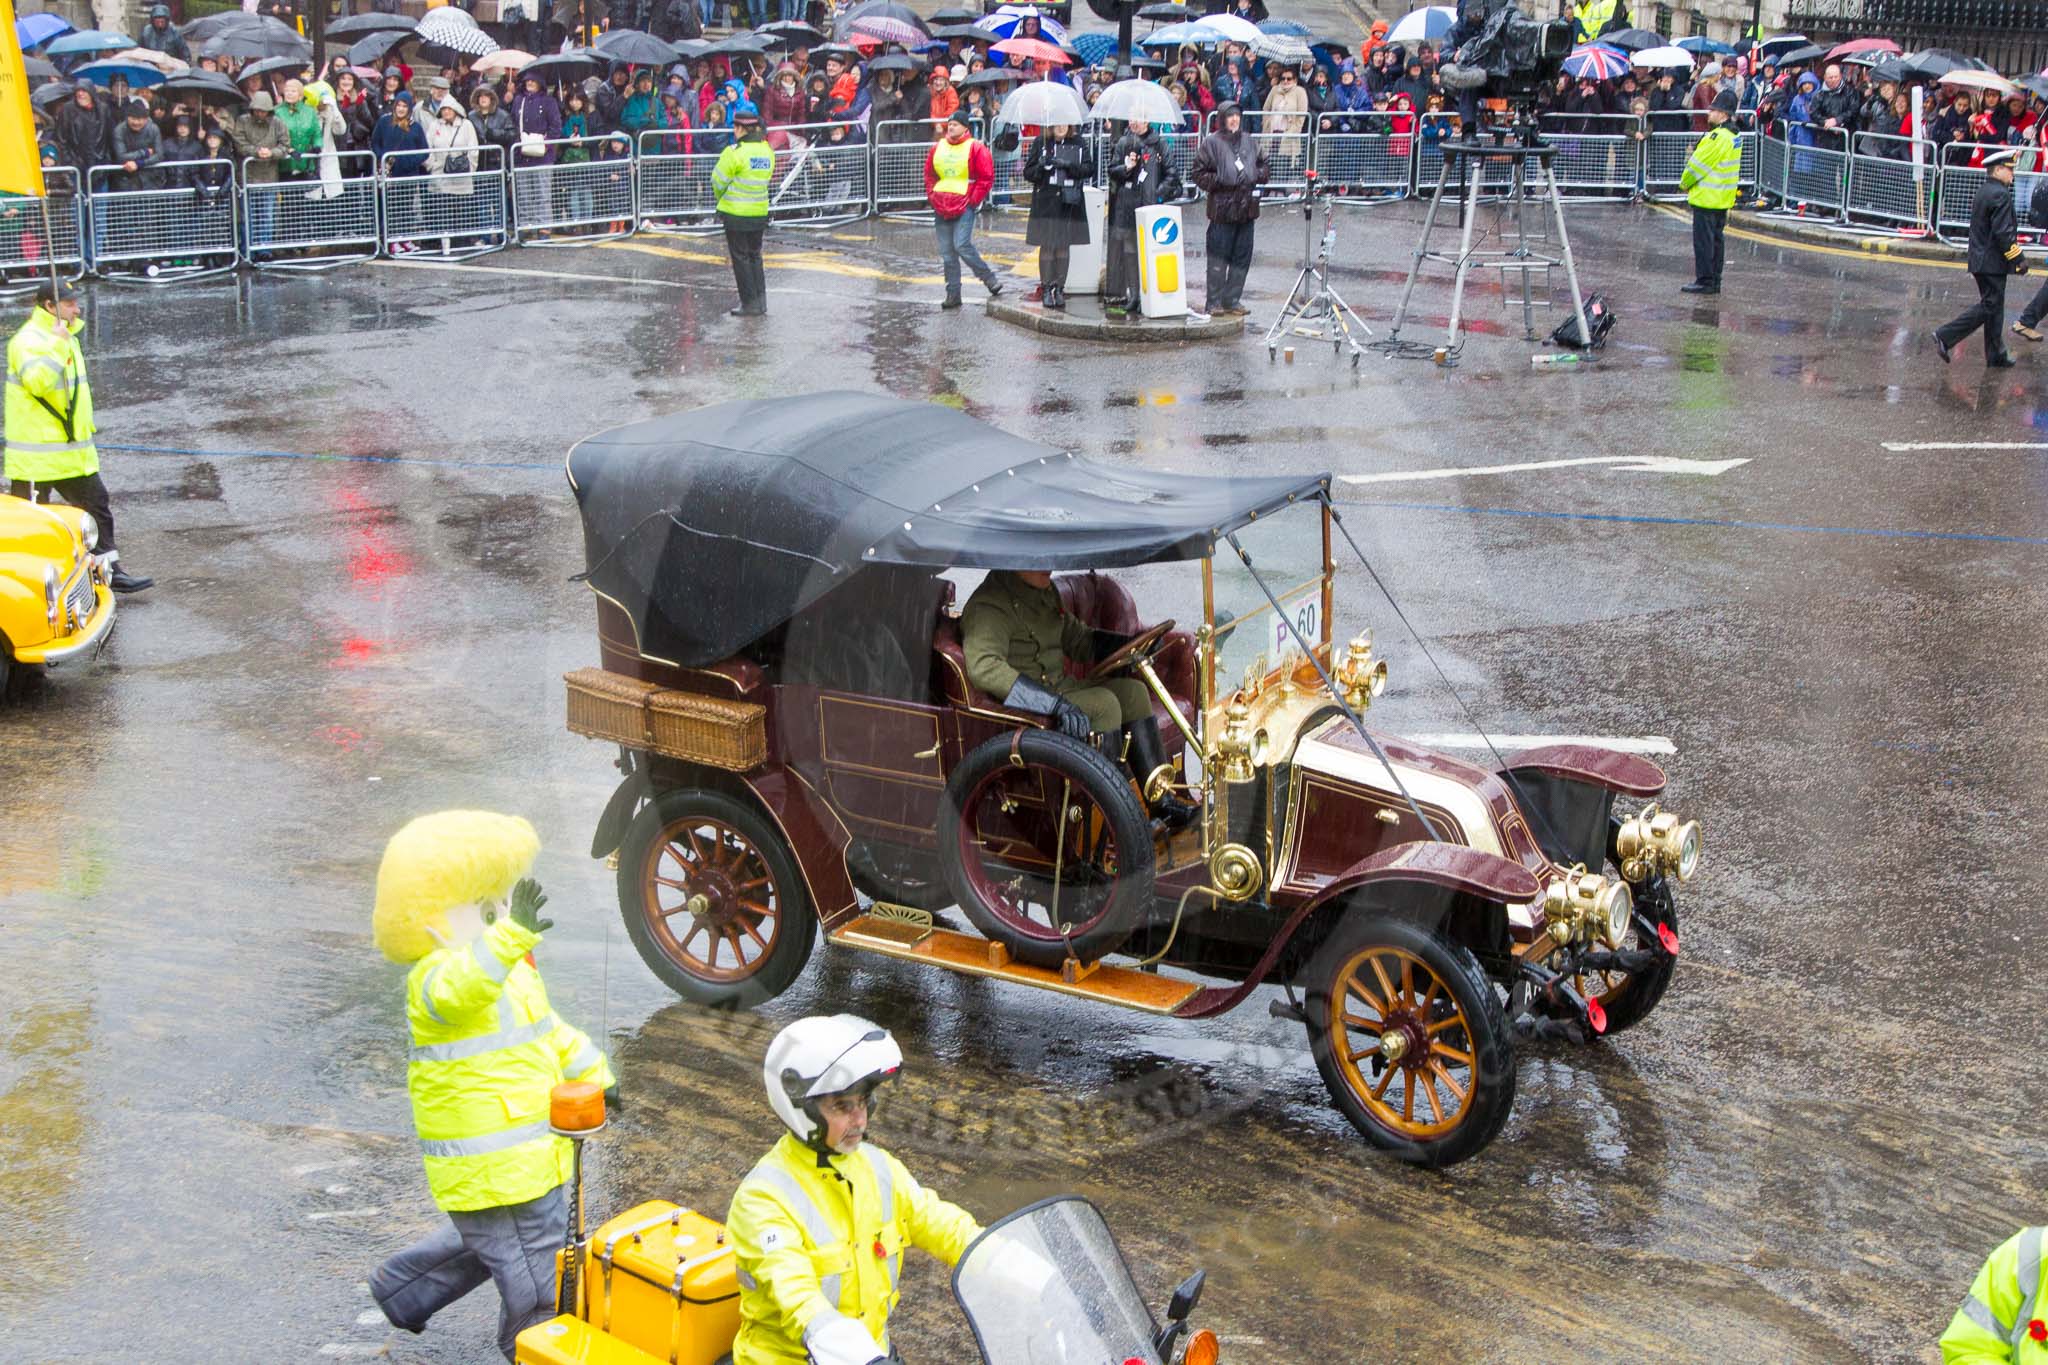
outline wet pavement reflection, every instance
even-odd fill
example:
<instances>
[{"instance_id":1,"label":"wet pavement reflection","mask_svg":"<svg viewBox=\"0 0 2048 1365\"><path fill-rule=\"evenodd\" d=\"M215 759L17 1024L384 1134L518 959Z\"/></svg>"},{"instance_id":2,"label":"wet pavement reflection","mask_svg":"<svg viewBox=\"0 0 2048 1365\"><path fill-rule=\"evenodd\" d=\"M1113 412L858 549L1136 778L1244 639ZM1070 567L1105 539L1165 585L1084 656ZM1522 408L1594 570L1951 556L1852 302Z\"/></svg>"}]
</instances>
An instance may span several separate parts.
<instances>
[{"instance_id":1,"label":"wet pavement reflection","mask_svg":"<svg viewBox=\"0 0 2048 1365\"><path fill-rule=\"evenodd\" d=\"M2048 354L1991 378L1973 353L1941 367L1923 338L1971 289L1960 272L1734 242L1718 307L1685 302L1686 225L1644 210L1596 206L1573 218L1582 276L1620 315L1609 356L1587 372L1532 373L1515 310L1488 289L1467 304L1481 330L1455 370L1370 356L1356 375L1315 348L1273 364L1255 340L1162 353L1053 342L938 309L928 228L865 224L787 246L764 324L741 327L710 241L503 254L461 269L381 266L133 293L96 287L86 334L125 556L161 586L127 601L105 657L31 684L0 712L0 926L11 1005L0 1031L1 1360L490 1360L488 1291L412 1339L365 1320L367 1270L431 1219L405 1106L400 977L369 946L369 895L381 842L409 815L454 804L519 811L538 825L555 929L541 950L556 1008L617 1050L630 1105L593 1159L597 1210L662 1195L715 1212L776 1132L760 1091L760 1051L780 1023L818 1009L863 1012L893 1028L910 1061L875 1130L924 1180L986 1217L1062 1189L1099 1201L1154 1301L1198 1264L1228 1361L1925 1359L1985 1252L2043 1211L2041 952L2031 831L2048 732L2043 655ZM619 925L612 875L583 854L614 775L608 751L564 731L561 674L597 657L563 450L593 430L713 400L841 385L945 402L1017 432L1119 463L1201 472L1333 469L1354 532L1486 730L1671 739L1669 805L1705 823L1708 865L1679 901L1687 951L1670 996L1641 1028L1592 1048L1526 1048L1513 1119L1482 1158L1438 1175L1376 1159L1329 1105L1297 1026L1267 1016L1265 991L1219 1022L1187 1025L822 949L782 1000L736 1016L681 1005L639 964ZM1473 728L1364 574L1344 574L1336 630L1374 626L1395 682L1374 718L1396 734ZM1384 333L1420 217L1404 205L1343 218L1338 287ZM970 1350L937 1266L912 1259L898 1338L912 1362L959 1361ZM1251 290L1255 329L1293 278L1298 219L1270 213ZM1148 616L1199 617L1199 575L1172 565L1127 574ZM983 235L992 261L1024 257L1019 215ZM1417 297L1440 328L1450 291L1433 279ZM1740 460L1712 475L1668 462Z\"/></svg>"}]
</instances>

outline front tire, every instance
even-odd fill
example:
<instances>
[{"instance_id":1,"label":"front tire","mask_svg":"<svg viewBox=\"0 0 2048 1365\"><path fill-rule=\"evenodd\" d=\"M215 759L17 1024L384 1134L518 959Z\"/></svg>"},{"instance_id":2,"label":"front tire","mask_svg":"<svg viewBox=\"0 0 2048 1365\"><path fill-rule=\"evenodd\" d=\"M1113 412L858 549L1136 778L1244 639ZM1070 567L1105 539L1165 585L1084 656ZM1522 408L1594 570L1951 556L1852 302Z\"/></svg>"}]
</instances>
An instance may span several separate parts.
<instances>
[{"instance_id":1,"label":"front tire","mask_svg":"<svg viewBox=\"0 0 2048 1365\"><path fill-rule=\"evenodd\" d=\"M1472 951L1412 922L1356 910L1345 917L1314 955L1307 970L1307 1012L1312 1055L1338 1109L1375 1146L1413 1164L1439 1169L1473 1157L1496 1136L1514 1105L1515 1063L1512 1039L1499 998Z\"/></svg>"},{"instance_id":2,"label":"front tire","mask_svg":"<svg viewBox=\"0 0 2048 1365\"><path fill-rule=\"evenodd\" d=\"M1664 955L1650 967L1637 973L1606 971L1582 973L1574 978L1573 985L1583 998L1599 1002L1606 1015L1605 1037L1639 1024L1660 1002L1673 979L1677 958ZM1656 895L1643 895L1637 907L1639 917L1677 932L1676 910L1668 885L1660 885ZM1632 918L1630 928L1621 945L1624 950L1652 947ZM1610 866L1610 875L1618 877L1620 872Z\"/></svg>"},{"instance_id":3,"label":"front tire","mask_svg":"<svg viewBox=\"0 0 2048 1365\"><path fill-rule=\"evenodd\" d=\"M642 959L666 985L691 1002L712 1006L753 1006L780 995L804 968L818 925L806 888L776 826L754 806L716 789L684 788L662 792L640 809L628 826L619 851L618 894L627 931Z\"/></svg>"}]
</instances>

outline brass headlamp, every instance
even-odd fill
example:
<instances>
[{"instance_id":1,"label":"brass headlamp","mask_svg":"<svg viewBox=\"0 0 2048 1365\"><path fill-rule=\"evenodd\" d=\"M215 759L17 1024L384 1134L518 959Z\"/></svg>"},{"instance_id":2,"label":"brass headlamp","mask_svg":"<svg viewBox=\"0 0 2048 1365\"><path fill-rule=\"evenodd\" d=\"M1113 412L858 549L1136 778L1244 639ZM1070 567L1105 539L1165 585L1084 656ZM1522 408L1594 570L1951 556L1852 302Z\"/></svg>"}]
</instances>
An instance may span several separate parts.
<instances>
[{"instance_id":1,"label":"brass headlamp","mask_svg":"<svg viewBox=\"0 0 2048 1365\"><path fill-rule=\"evenodd\" d=\"M1335 681L1343 693L1346 704L1355 712L1363 712L1368 709L1372 701L1384 692L1388 679L1387 663L1374 658L1372 637L1369 631L1355 636L1349 641L1346 651L1335 672Z\"/></svg>"},{"instance_id":2,"label":"brass headlamp","mask_svg":"<svg viewBox=\"0 0 2048 1365\"><path fill-rule=\"evenodd\" d=\"M1265 760L1270 738L1264 728L1254 729L1250 725L1250 708L1240 699L1232 702L1226 709L1223 730L1217 741L1215 757L1220 762L1223 779L1228 782L1248 782L1255 778L1255 766Z\"/></svg>"},{"instance_id":3,"label":"brass headlamp","mask_svg":"<svg viewBox=\"0 0 2048 1365\"><path fill-rule=\"evenodd\" d=\"M1662 811L1653 803L1622 823L1617 833L1616 850L1624 877L1631 882L1641 882L1654 873L1673 875L1681 882L1690 880L1696 872L1702 849L1702 834L1697 821L1682 821L1674 814Z\"/></svg>"},{"instance_id":4,"label":"brass headlamp","mask_svg":"<svg viewBox=\"0 0 2048 1365\"><path fill-rule=\"evenodd\" d=\"M1627 885L1576 866L1547 883L1542 904L1553 937L1561 943L1575 941L1590 943L1597 939L1613 949L1619 947L1628 931L1633 911L1632 896Z\"/></svg>"}]
</instances>

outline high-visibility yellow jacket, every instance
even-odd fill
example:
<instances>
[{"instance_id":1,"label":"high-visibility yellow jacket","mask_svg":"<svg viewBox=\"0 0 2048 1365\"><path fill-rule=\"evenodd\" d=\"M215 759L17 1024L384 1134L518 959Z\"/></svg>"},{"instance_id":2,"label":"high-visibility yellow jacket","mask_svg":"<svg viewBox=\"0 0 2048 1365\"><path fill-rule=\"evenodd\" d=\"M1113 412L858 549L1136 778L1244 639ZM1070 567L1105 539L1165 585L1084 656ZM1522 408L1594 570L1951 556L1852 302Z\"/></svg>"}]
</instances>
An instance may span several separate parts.
<instances>
[{"instance_id":1,"label":"high-visibility yellow jacket","mask_svg":"<svg viewBox=\"0 0 2048 1365\"><path fill-rule=\"evenodd\" d=\"M1590 43L1597 39L1613 16L1618 0L1587 0L1576 9L1577 39L1581 45Z\"/></svg>"},{"instance_id":2,"label":"high-visibility yellow jacket","mask_svg":"<svg viewBox=\"0 0 2048 1365\"><path fill-rule=\"evenodd\" d=\"M736 142L724 149L713 169L712 184L719 213L742 217L766 217L770 208L770 194L776 154L764 139L751 138Z\"/></svg>"},{"instance_id":3,"label":"high-visibility yellow jacket","mask_svg":"<svg viewBox=\"0 0 2048 1365\"><path fill-rule=\"evenodd\" d=\"M38 305L7 346L4 415L6 441L4 467L6 479L48 482L96 473L100 465L93 439L96 428L84 356L75 336L84 329L81 319L64 325L48 310Z\"/></svg>"},{"instance_id":4,"label":"high-visibility yellow jacket","mask_svg":"<svg viewBox=\"0 0 2048 1365\"><path fill-rule=\"evenodd\" d=\"M823 1157L787 1133L740 1184L727 1215L727 1229L737 1254L742 1323L733 1351L734 1365L805 1365L805 1332L826 1313L857 1319L886 1350L888 1317L896 1303L903 1250L913 1244L952 1266L982 1229L968 1213L922 1187L897 1159L866 1141L852 1155Z\"/></svg>"},{"instance_id":5,"label":"high-visibility yellow jacket","mask_svg":"<svg viewBox=\"0 0 2048 1365\"><path fill-rule=\"evenodd\" d=\"M571 1177L571 1143L549 1132L550 1091L562 1079L587 1080L608 1088L616 1082L603 1051L552 1013L540 975L527 955L540 937L502 918L466 947L439 949L416 961L407 977L407 1014L412 1046L407 1082L429 1187L438 1206L450 1212L522 1203L547 1193Z\"/></svg>"},{"instance_id":6,"label":"high-visibility yellow jacket","mask_svg":"<svg viewBox=\"0 0 2048 1365\"><path fill-rule=\"evenodd\" d=\"M1689 204L1701 208L1725 210L1733 207L1737 199L1742 154L1726 124L1709 129L1696 144L1681 177L1681 187L1686 193Z\"/></svg>"},{"instance_id":7,"label":"high-visibility yellow jacket","mask_svg":"<svg viewBox=\"0 0 2048 1365\"><path fill-rule=\"evenodd\" d=\"M2041 1293L2044 1228L2029 1226L1994 1251L1976 1277L1969 1294L1939 1341L1945 1365L2048 1365L2048 1325Z\"/></svg>"}]
</instances>

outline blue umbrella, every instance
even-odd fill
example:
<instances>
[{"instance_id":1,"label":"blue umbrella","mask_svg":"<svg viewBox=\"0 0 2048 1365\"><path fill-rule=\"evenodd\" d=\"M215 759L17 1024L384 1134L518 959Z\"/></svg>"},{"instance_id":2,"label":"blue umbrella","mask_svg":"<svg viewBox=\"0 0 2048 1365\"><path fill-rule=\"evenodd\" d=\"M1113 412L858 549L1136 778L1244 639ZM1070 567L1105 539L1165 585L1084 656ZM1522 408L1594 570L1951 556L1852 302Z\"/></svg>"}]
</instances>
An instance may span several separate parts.
<instances>
[{"instance_id":1,"label":"blue umbrella","mask_svg":"<svg viewBox=\"0 0 2048 1365\"><path fill-rule=\"evenodd\" d=\"M1156 30L1140 41L1139 45L1148 48L1174 48L1184 43L1196 46L1215 46L1222 41L1213 31L1202 29L1192 22L1168 25Z\"/></svg>"},{"instance_id":2,"label":"blue umbrella","mask_svg":"<svg viewBox=\"0 0 2048 1365\"><path fill-rule=\"evenodd\" d=\"M1732 45L1703 36L1693 36L1677 40L1674 45L1695 54L1725 55L1734 53L1735 49Z\"/></svg>"},{"instance_id":3,"label":"blue umbrella","mask_svg":"<svg viewBox=\"0 0 2048 1365\"><path fill-rule=\"evenodd\" d=\"M1256 26L1263 33L1274 35L1310 36L1313 30L1298 21L1287 19L1268 19L1259 22Z\"/></svg>"},{"instance_id":4,"label":"blue umbrella","mask_svg":"<svg viewBox=\"0 0 2048 1365\"><path fill-rule=\"evenodd\" d=\"M134 39L126 35L112 32L89 30L70 34L56 39L45 49L48 55L59 56L123 50L137 46Z\"/></svg>"},{"instance_id":5,"label":"blue umbrella","mask_svg":"<svg viewBox=\"0 0 2048 1365\"><path fill-rule=\"evenodd\" d=\"M1106 33L1082 33L1072 37L1072 44L1084 62L1091 66L1099 62L1113 59L1117 49L1116 35Z\"/></svg>"},{"instance_id":6,"label":"blue umbrella","mask_svg":"<svg viewBox=\"0 0 2048 1365\"><path fill-rule=\"evenodd\" d=\"M124 77L132 88L143 88L161 83L167 79L165 73L140 63L106 60L87 64L74 69L69 75L74 79L89 80L102 87L108 86L114 76Z\"/></svg>"},{"instance_id":7,"label":"blue umbrella","mask_svg":"<svg viewBox=\"0 0 2048 1365\"><path fill-rule=\"evenodd\" d=\"M32 13L20 17L16 22L15 27L18 40L23 49L30 49L56 36L74 31L74 26L59 16L46 13Z\"/></svg>"}]
</instances>

